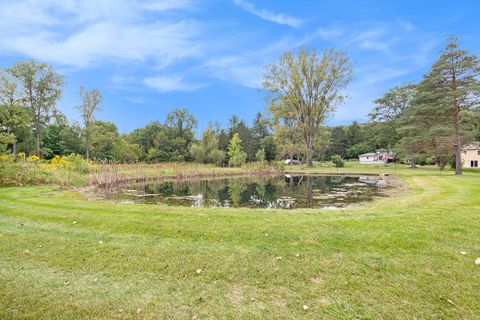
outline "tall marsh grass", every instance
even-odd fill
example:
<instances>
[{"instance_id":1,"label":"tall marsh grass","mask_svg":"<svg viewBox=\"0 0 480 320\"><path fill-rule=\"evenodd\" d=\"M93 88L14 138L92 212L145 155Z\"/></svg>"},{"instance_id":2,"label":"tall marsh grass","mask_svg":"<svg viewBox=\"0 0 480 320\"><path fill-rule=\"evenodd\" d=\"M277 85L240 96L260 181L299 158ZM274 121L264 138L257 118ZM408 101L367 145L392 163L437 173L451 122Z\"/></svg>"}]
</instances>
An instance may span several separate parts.
<instances>
[{"instance_id":1,"label":"tall marsh grass","mask_svg":"<svg viewBox=\"0 0 480 320\"><path fill-rule=\"evenodd\" d=\"M209 165L193 163L171 163L143 164L100 164L91 172L89 182L93 185L109 185L131 181L143 181L170 178L175 179L184 179L206 177L210 177L242 175L275 175L283 173L283 167L280 165L269 165L265 163L251 163L241 167L218 167L213 165Z\"/></svg>"},{"instance_id":2,"label":"tall marsh grass","mask_svg":"<svg viewBox=\"0 0 480 320\"><path fill-rule=\"evenodd\" d=\"M43 161L34 156L28 158L21 154L17 156L7 155L0 155L0 185L9 186L17 186L51 184L66 186L107 185L114 185L119 183L163 179L184 179L209 177L251 175L275 175L283 173L283 166L277 164L269 165L263 162L251 163L241 167L219 167L211 165L192 163L169 163L147 164L142 163L130 164L98 163L87 162L80 155L73 155L66 157L57 156L47 161Z\"/></svg>"}]
</instances>

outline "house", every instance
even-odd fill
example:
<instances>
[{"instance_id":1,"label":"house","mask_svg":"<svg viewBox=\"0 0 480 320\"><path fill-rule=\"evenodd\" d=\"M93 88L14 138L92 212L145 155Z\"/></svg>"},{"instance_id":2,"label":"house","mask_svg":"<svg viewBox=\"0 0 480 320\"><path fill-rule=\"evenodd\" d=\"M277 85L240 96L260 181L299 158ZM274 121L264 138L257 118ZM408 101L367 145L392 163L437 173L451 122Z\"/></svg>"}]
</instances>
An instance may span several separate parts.
<instances>
[{"instance_id":1,"label":"house","mask_svg":"<svg viewBox=\"0 0 480 320\"><path fill-rule=\"evenodd\" d=\"M477 142L463 147L461 155L462 165L465 168L477 168L479 167L480 159L480 143Z\"/></svg>"},{"instance_id":2,"label":"house","mask_svg":"<svg viewBox=\"0 0 480 320\"><path fill-rule=\"evenodd\" d=\"M358 156L359 158L359 163L364 164L385 164L391 162L393 162L394 158L394 153L385 149L378 149L380 150L376 150L376 152L366 153Z\"/></svg>"}]
</instances>

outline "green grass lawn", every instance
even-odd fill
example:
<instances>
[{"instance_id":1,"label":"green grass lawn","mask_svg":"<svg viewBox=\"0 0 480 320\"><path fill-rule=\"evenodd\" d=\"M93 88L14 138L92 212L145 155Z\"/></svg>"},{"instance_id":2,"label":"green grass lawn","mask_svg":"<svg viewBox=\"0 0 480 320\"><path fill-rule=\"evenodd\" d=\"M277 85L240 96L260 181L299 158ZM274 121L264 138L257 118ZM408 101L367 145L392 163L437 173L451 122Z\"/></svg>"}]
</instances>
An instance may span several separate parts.
<instances>
[{"instance_id":1,"label":"green grass lawn","mask_svg":"<svg viewBox=\"0 0 480 320\"><path fill-rule=\"evenodd\" d=\"M480 319L480 266L475 266L475 259L480 256L480 174L469 173L457 178L450 172L440 173L433 169L400 169L396 172L407 191L395 197L378 200L357 208L344 210L311 210L193 209L187 208L84 201L78 193L53 187L0 188L0 319L165 319L243 318L248 319L298 318L427 319ZM370 168L356 166L357 170L384 172L393 168ZM322 168L316 171L335 170Z\"/></svg>"}]
</instances>

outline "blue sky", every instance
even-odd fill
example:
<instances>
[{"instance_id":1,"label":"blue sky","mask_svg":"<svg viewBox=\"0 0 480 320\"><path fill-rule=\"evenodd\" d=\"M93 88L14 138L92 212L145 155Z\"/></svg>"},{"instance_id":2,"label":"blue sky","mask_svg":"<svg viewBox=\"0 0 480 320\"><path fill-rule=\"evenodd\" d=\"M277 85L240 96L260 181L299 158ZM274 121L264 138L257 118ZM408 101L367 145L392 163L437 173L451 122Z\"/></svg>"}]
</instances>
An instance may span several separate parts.
<instances>
[{"instance_id":1,"label":"blue sky","mask_svg":"<svg viewBox=\"0 0 480 320\"><path fill-rule=\"evenodd\" d=\"M329 48L333 47L347 51L352 61L355 79L347 89L350 98L329 120L329 124L348 124L355 120L364 122L374 99L390 87L409 81L417 81L437 57L448 36L458 36L463 47L475 53L480 54L480 22L478 16L480 1L401 1L395 0L331 1L187 0L139 1L129 0L77 1L73 0L13 1L0 0L0 67L8 66L19 60L32 58L50 63L65 76L66 84L59 107L73 122L80 119L75 106L79 104L78 91L80 85L100 89L105 99L97 119L115 122L123 133L156 120L164 120L166 114L175 107L186 107L198 119L200 129L205 128L209 121L220 121L225 125L232 114L251 121L256 112L265 110L266 104L261 87L264 65L277 61L283 52L301 47Z\"/></svg>"}]
</instances>

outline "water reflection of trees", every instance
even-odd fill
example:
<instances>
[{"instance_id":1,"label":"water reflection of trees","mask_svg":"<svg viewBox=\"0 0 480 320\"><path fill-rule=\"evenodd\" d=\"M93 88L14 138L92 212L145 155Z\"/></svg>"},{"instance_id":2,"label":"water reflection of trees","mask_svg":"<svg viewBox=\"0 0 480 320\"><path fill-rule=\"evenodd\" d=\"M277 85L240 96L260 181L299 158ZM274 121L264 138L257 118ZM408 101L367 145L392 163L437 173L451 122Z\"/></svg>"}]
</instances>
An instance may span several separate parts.
<instances>
[{"instance_id":1,"label":"water reflection of trees","mask_svg":"<svg viewBox=\"0 0 480 320\"><path fill-rule=\"evenodd\" d=\"M353 182L357 180L357 178L342 176L313 176L309 175L305 176L296 176L286 175L284 179L284 184L286 187L283 193L285 196L294 198L297 206L308 207L314 206L321 199L316 199L316 196L330 193L335 189L349 182Z\"/></svg>"},{"instance_id":2,"label":"water reflection of trees","mask_svg":"<svg viewBox=\"0 0 480 320\"><path fill-rule=\"evenodd\" d=\"M289 205L296 207L315 207L319 205L326 205L335 203L337 194L344 198L349 187L345 185L351 182L358 182L358 178L339 176L288 176L282 177L238 178L206 180L187 180L158 182L135 186L139 192L152 195L143 201L160 202L166 199L166 203L175 204L210 206L246 206L273 207Z\"/></svg>"}]
</instances>

